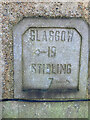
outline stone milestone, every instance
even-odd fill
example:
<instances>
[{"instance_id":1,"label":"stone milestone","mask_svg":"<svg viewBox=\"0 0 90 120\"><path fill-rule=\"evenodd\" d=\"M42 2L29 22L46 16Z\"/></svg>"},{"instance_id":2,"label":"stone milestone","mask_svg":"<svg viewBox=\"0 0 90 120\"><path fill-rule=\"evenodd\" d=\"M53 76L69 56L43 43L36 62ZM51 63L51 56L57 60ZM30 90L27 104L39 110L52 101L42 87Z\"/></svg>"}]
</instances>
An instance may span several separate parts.
<instances>
[{"instance_id":1,"label":"stone milestone","mask_svg":"<svg viewBox=\"0 0 90 120\"><path fill-rule=\"evenodd\" d=\"M15 91L19 90L18 91L22 94L26 95L26 93L22 91L26 91L30 92L30 90L57 90L66 91L70 90L71 92L76 91L75 96L79 96L77 95L85 89L87 88L83 87L86 83L86 79L87 73L86 74L87 69L88 51L88 46L87 49L88 43L88 32L87 33L84 31L88 31L86 23L85 22L81 20L71 19L65 20L67 19L53 19L33 18L24 18L20 23L15 26L13 30L14 46L14 67L15 75L14 73L15 85ZM84 30L76 24L78 23L77 22L86 28ZM85 67L86 71L82 74ZM48 95L48 92L44 93ZM17 97L17 93L15 92L15 93Z\"/></svg>"},{"instance_id":2,"label":"stone milestone","mask_svg":"<svg viewBox=\"0 0 90 120\"><path fill-rule=\"evenodd\" d=\"M22 38L23 39L22 44L23 52L22 50L23 56L23 87L27 89L62 89L73 88L77 89L78 85L79 77L79 68L80 50L81 38L80 36L75 29L63 28L29 28L24 34Z\"/></svg>"}]
</instances>

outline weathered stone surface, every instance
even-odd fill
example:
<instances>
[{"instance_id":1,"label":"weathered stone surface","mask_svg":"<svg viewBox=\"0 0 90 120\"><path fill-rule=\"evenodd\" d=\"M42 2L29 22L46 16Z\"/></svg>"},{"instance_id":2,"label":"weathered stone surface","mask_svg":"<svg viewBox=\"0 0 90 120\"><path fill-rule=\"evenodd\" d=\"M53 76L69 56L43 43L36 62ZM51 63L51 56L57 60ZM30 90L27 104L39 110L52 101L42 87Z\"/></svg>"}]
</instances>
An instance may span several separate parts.
<instances>
[{"instance_id":1,"label":"weathered stone surface","mask_svg":"<svg viewBox=\"0 0 90 120\"><path fill-rule=\"evenodd\" d=\"M71 18L75 17L78 19L79 17L90 23L89 10L89 6L88 2L67 2L69 3L63 2L59 2L57 3L51 2L46 3L46 1L41 3L33 2L34 3L26 2L16 2L6 3L6 2L2 4L3 6L3 12L2 23L3 39L2 43L3 47L4 64L3 81L3 98L14 98L14 86L13 88L14 82L12 81L14 81L13 77L14 73L13 71L14 69L13 64L14 66L13 60L14 62L13 55L13 45L12 30L14 25L18 24L19 21L23 19L23 17L29 17L34 16L39 17L43 16L47 18L50 17L63 17L67 18L71 17ZM78 105L80 105L80 111L77 110L77 112L75 111L71 112L70 109L67 109L68 108L67 105L68 104L69 108L73 108L72 103L67 103L62 103L62 107L61 105L59 106L60 103L50 103L50 105L48 105L49 110L47 114L45 116L55 118L55 117L68 118L71 116L73 118L75 115L75 118L81 117L79 118L84 118L88 117L88 107L84 101L84 103L78 102ZM40 118L42 117L42 109L40 112L40 108L43 108L43 114L45 105L44 107L41 103L41 107L39 107L39 105L34 103L30 103L33 105L27 105L26 109L25 106L26 103L22 103L19 108L21 108L19 112L20 112L19 116L28 118L35 117L34 115L37 113L36 118L38 117ZM17 112L18 108L11 106L13 102L7 102L5 108L3 108L3 117L7 117L11 118L15 117L17 118L18 116L16 112ZM68 113L68 114L64 113L62 110L65 106ZM34 107L33 112L33 114L30 114L31 107ZM12 112L12 108L13 110L13 114L11 114ZM14 105L16 104L17 107L17 101ZM29 109L27 108L29 106ZM77 24L79 25L78 22ZM35 107L33 106L36 105ZM44 102L43 104L45 104ZM37 107L37 111L36 109ZM52 113L51 111L52 109ZM44 114L43 116L44 118ZM90 64L90 61L89 62ZM7 105L8 104L10 105Z\"/></svg>"},{"instance_id":2,"label":"weathered stone surface","mask_svg":"<svg viewBox=\"0 0 90 120\"><path fill-rule=\"evenodd\" d=\"M89 16L88 12L89 12L88 2L79 2L81 3L75 2L62 2L56 3L46 2L42 2L42 4L38 2L39 3L35 2L31 3L26 2L20 3L12 2L10 3L3 3L2 6L3 6L2 10L3 15L2 19L2 23L3 39L3 43L2 41L3 47L3 53L5 65L4 64L4 68L3 79L4 77L3 86L3 98L13 98L14 94L14 89L13 84L14 86L13 80L13 76L14 74L13 69L14 71L13 62L13 45L12 30L14 25L17 24L18 24L19 21L23 19L23 17L32 17L30 16L37 17L42 17L40 16L47 18L54 17L63 17L67 18L72 17L72 18L74 17L79 18L79 17L86 20L89 24ZM28 7L25 7L26 6Z\"/></svg>"},{"instance_id":3,"label":"weathered stone surface","mask_svg":"<svg viewBox=\"0 0 90 120\"><path fill-rule=\"evenodd\" d=\"M22 37L22 50L23 48L22 54L23 58L22 63L22 68L23 77L22 75L23 85L24 89L76 89L76 91L78 87L79 75L79 64L81 44L81 37L78 32L74 29L68 28L58 28L60 27L58 23L58 27L56 28L49 26L51 28L42 28L44 27L38 28L31 28L25 32L23 36ZM46 20L43 20L43 24L51 23L52 19L51 21ZM54 27L57 21L57 20L54 21ZM38 24L41 23L39 20ZM58 20L60 24L61 24L59 20Z\"/></svg>"},{"instance_id":4,"label":"weathered stone surface","mask_svg":"<svg viewBox=\"0 0 90 120\"><path fill-rule=\"evenodd\" d=\"M3 110L2 117L5 118L18 118L18 109L19 111L18 106L18 102L13 102L15 101L11 102L10 101L6 102L3 102L2 106Z\"/></svg>"},{"instance_id":5,"label":"weathered stone surface","mask_svg":"<svg viewBox=\"0 0 90 120\"><path fill-rule=\"evenodd\" d=\"M43 103L36 103L38 102L34 103L16 102L7 102L3 103L3 118L88 118L88 102L81 102L65 103L49 103L51 102L45 103L47 102Z\"/></svg>"},{"instance_id":6,"label":"weathered stone surface","mask_svg":"<svg viewBox=\"0 0 90 120\"><path fill-rule=\"evenodd\" d=\"M78 90L79 88L79 91L75 93L75 92L70 95L69 94L71 93L67 93L69 98L76 96L82 98L82 97L86 97L86 91L88 71L88 28L87 24L83 21L79 19L78 20L74 19L68 19L70 20L64 19L53 19L33 18L25 18L27 19L23 19L20 23L15 26L13 30L14 46L14 74L15 86L14 84L15 90L15 97L23 97L27 95L27 98L31 97L32 98L33 98L32 94L28 96L25 92L21 91L23 86L23 89L49 89L47 90L54 89L63 89L61 90L69 89L73 90L74 89ZM60 98L66 97L66 93L65 95L57 94L62 97ZM56 38L56 33L58 32L60 38ZM48 95L47 91L43 93L46 97ZM78 22L80 26L77 25L77 21ZM43 95L41 95L41 98L43 98ZM48 97L53 98L51 94L51 96ZM38 39L36 37L37 35ZM56 40L59 39L59 41ZM37 98L36 95L35 98ZM29 94L30 90L28 93ZM83 91L83 96L82 94Z\"/></svg>"}]
</instances>

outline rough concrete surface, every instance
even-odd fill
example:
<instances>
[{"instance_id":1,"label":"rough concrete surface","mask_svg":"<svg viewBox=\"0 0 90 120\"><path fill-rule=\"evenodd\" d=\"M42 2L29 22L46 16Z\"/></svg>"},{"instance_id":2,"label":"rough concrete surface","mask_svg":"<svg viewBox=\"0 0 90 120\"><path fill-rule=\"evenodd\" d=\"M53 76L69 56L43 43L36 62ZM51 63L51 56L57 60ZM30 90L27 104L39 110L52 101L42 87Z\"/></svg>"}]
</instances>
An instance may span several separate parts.
<instances>
[{"instance_id":1,"label":"rough concrete surface","mask_svg":"<svg viewBox=\"0 0 90 120\"><path fill-rule=\"evenodd\" d=\"M2 29L1 28L2 24L1 21L2 23L1 18L1 12L0 15L0 68L2 68L2 55L3 57L2 52ZM1 80L2 74L2 69L0 69L0 100L2 97L2 78ZM0 6L1 8L1 3Z\"/></svg>"}]
</instances>

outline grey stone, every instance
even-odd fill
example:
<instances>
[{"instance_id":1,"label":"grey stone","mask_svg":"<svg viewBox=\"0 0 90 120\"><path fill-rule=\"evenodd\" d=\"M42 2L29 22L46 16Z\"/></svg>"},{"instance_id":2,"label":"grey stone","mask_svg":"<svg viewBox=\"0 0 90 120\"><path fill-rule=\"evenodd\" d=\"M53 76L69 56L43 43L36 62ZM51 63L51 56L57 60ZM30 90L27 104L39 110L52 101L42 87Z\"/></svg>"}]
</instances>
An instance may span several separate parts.
<instances>
[{"instance_id":1,"label":"grey stone","mask_svg":"<svg viewBox=\"0 0 90 120\"><path fill-rule=\"evenodd\" d=\"M88 113L88 102L72 102L68 103L64 102L66 103L60 102L46 102L42 103L38 102L34 103L28 102L30 103L26 102L14 102L10 101L8 102L3 102L3 118L14 118L12 119L17 118L27 118L25 119L32 118L81 118L81 119L85 118L87 119L89 114Z\"/></svg>"},{"instance_id":2,"label":"grey stone","mask_svg":"<svg viewBox=\"0 0 90 120\"><path fill-rule=\"evenodd\" d=\"M20 117L17 115L19 115L18 112L19 111L18 106L19 103L15 101L11 102L12 101L5 101L7 102L3 102L2 106L3 108L3 112L2 117L5 118L14 118L12 119L16 118Z\"/></svg>"},{"instance_id":3,"label":"grey stone","mask_svg":"<svg viewBox=\"0 0 90 120\"><path fill-rule=\"evenodd\" d=\"M21 22L16 25L13 30L14 48L14 79L15 83L14 88L14 94L16 98L26 98L24 97L31 98L85 98L87 94L87 90L86 89L87 85L88 65L88 27L84 20L78 19L59 19L61 18L56 19L32 18L24 18ZM40 91L40 89L43 90L47 90L45 91Z\"/></svg>"},{"instance_id":4,"label":"grey stone","mask_svg":"<svg viewBox=\"0 0 90 120\"><path fill-rule=\"evenodd\" d=\"M23 59L22 63L23 67L23 78L22 76L23 81L23 85L24 89L64 89L68 88L73 89L73 88L77 89L78 85L79 77L79 67L81 43L81 37L77 32L75 29L67 28L56 28L52 27L54 28L31 28L26 31L23 36L23 42L22 40L23 48L22 54L23 52Z\"/></svg>"}]
</instances>

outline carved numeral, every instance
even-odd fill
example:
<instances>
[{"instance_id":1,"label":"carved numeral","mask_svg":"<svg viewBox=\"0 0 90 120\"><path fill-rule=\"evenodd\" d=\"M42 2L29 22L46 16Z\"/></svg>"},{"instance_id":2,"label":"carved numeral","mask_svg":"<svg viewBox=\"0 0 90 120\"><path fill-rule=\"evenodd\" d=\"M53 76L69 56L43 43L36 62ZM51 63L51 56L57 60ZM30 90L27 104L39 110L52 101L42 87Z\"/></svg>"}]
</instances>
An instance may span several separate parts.
<instances>
[{"instance_id":1,"label":"carved numeral","mask_svg":"<svg viewBox=\"0 0 90 120\"><path fill-rule=\"evenodd\" d=\"M56 55L56 47L54 46L50 47L48 47L48 57L55 57Z\"/></svg>"}]
</instances>

